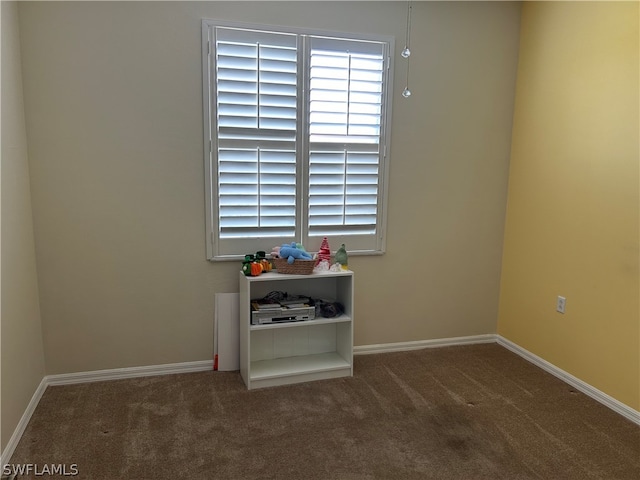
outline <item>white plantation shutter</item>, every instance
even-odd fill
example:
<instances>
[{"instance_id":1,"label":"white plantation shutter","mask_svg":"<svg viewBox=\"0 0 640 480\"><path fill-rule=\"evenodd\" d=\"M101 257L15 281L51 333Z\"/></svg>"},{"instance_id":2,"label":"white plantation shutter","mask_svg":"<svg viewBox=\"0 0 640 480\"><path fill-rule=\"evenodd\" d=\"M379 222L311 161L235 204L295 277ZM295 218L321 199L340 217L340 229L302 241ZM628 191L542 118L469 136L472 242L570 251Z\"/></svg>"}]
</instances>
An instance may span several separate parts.
<instances>
[{"instance_id":1,"label":"white plantation shutter","mask_svg":"<svg viewBox=\"0 0 640 480\"><path fill-rule=\"evenodd\" d=\"M259 28L203 21L203 39L206 50L203 54L205 91L209 103L205 107L205 122L211 138L205 140L208 189L207 222L210 237L208 245L208 258L234 257L294 241L303 243L309 251L317 251L323 236L329 236L333 249L345 242L349 251L381 252L383 248L384 153L388 133L384 126L390 114L386 93L389 87L388 56L390 41L357 40L284 31L266 31Z\"/></svg>"},{"instance_id":2,"label":"white plantation shutter","mask_svg":"<svg viewBox=\"0 0 640 480\"><path fill-rule=\"evenodd\" d=\"M310 37L309 101L309 182L308 237L314 237L331 236L348 245L351 250L376 250L380 225L379 206L382 177L380 173L381 160L385 62L384 43Z\"/></svg>"},{"instance_id":3,"label":"white plantation shutter","mask_svg":"<svg viewBox=\"0 0 640 480\"><path fill-rule=\"evenodd\" d=\"M296 239L297 182L296 178L297 100L298 82L297 35L251 31L220 27L215 29L215 92L217 119L217 153L218 232L220 244L229 249L245 247L236 253L253 252L251 239L261 238L271 246Z\"/></svg>"}]
</instances>

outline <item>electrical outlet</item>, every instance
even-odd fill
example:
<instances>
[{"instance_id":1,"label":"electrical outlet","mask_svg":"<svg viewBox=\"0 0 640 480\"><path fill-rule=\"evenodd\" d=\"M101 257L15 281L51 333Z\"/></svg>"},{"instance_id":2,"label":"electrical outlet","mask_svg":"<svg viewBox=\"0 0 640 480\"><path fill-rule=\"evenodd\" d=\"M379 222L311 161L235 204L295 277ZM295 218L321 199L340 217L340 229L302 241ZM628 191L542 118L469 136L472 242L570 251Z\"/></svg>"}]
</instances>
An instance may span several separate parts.
<instances>
[{"instance_id":1,"label":"electrical outlet","mask_svg":"<svg viewBox=\"0 0 640 480\"><path fill-rule=\"evenodd\" d=\"M566 298L562 296L558 296L557 298L557 302L556 311L563 314L565 313L566 299Z\"/></svg>"}]
</instances>

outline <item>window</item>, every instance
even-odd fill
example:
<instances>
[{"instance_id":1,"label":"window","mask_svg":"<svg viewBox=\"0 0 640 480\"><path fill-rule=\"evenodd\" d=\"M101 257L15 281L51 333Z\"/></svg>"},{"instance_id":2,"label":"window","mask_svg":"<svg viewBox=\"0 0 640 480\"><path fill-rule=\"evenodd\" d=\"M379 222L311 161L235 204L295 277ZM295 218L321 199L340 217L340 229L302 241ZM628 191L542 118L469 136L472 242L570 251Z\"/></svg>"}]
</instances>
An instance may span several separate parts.
<instances>
[{"instance_id":1,"label":"window","mask_svg":"<svg viewBox=\"0 0 640 480\"><path fill-rule=\"evenodd\" d=\"M310 251L317 251L323 236L328 236L333 249L345 242L350 253L382 253L384 249L386 171L388 162L391 78L389 53L394 45L391 38L355 38L351 35L291 30L215 22L203 20L203 64L208 248L208 259L234 258L285 243L300 242Z\"/></svg>"}]
</instances>

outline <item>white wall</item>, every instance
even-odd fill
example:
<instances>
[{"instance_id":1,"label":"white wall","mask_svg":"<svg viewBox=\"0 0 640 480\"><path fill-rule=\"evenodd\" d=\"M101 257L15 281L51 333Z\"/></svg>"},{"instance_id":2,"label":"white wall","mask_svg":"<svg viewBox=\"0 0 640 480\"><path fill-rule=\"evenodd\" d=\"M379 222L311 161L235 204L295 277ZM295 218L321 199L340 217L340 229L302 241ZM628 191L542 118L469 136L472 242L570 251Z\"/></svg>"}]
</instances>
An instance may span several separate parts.
<instances>
[{"instance_id":1,"label":"white wall","mask_svg":"<svg viewBox=\"0 0 640 480\"><path fill-rule=\"evenodd\" d=\"M2 112L1 121L1 217L1 307L0 311L1 319L1 417L0 450L4 449L34 393L44 375L44 360L36 268L29 179L26 136L24 117L17 3L2 1L1 6L1 47L2 64L1 87Z\"/></svg>"},{"instance_id":2,"label":"white wall","mask_svg":"<svg viewBox=\"0 0 640 480\"><path fill-rule=\"evenodd\" d=\"M403 46L406 2L22 2L19 7L27 126L41 306L47 374L210 359L212 355L214 293L237 291L238 263L212 263L205 261L200 22L203 17L396 35L398 51ZM388 210L388 252L381 257L351 257L349 266L356 271L356 345L495 333L519 28L519 4L499 2L413 2L412 99L399 96L405 81L404 63L397 59Z\"/></svg>"}]
</instances>

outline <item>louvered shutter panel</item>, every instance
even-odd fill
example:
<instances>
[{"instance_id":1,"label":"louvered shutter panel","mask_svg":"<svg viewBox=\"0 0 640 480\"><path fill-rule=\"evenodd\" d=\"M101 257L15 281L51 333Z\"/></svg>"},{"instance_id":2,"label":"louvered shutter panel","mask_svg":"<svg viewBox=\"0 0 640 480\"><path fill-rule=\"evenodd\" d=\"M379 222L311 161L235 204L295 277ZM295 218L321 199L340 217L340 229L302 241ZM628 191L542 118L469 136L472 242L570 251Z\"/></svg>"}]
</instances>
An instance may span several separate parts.
<instances>
[{"instance_id":1,"label":"louvered shutter panel","mask_svg":"<svg viewBox=\"0 0 640 480\"><path fill-rule=\"evenodd\" d=\"M368 42L320 37L310 37L308 149L309 160L307 242L313 248L320 237L327 235L334 239L334 244L345 242L351 250L379 250L379 241L381 193L382 130L385 56L384 43Z\"/></svg>"},{"instance_id":2,"label":"louvered shutter panel","mask_svg":"<svg viewBox=\"0 0 640 480\"><path fill-rule=\"evenodd\" d=\"M295 239L297 233L296 226L297 199L296 160L297 155L298 51L297 35L221 27L215 28L215 88L217 139L216 151L217 155L218 234L221 250L236 253L255 251L255 241L243 239L265 239L264 248Z\"/></svg>"}]
</instances>

